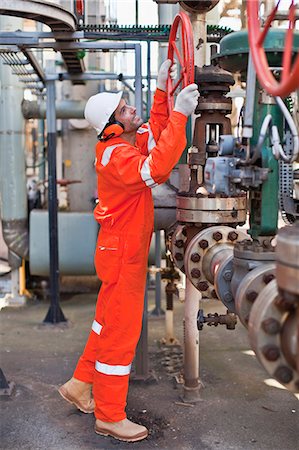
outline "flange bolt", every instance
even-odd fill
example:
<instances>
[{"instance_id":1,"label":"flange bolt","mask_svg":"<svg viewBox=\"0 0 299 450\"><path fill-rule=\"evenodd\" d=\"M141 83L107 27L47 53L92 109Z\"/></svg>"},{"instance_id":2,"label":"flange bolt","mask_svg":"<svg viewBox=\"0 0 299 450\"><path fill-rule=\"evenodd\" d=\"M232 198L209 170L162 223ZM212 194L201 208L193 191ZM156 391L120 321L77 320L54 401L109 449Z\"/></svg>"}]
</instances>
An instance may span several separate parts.
<instances>
[{"instance_id":1,"label":"flange bolt","mask_svg":"<svg viewBox=\"0 0 299 450\"><path fill-rule=\"evenodd\" d=\"M217 242L221 240L222 238L223 237L221 232L214 232L213 235L213 239Z\"/></svg>"},{"instance_id":2,"label":"flange bolt","mask_svg":"<svg viewBox=\"0 0 299 450\"><path fill-rule=\"evenodd\" d=\"M269 274L265 274L263 277L263 280L265 284L267 284L271 282L275 277L275 275L270 273Z\"/></svg>"},{"instance_id":3,"label":"flange bolt","mask_svg":"<svg viewBox=\"0 0 299 450\"><path fill-rule=\"evenodd\" d=\"M284 384L286 384L293 380L293 372L289 367L285 366L279 366L273 374L276 379L280 382Z\"/></svg>"},{"instance_id":4,"label":"flange bolt","mask_svg":"<svg viewBox=\"0 0 299 450\"><path fill-rule=\"evenodd\" d=\"M273 318L267 318L269 319L265 319L262 323L262 327L265 332L270 335L275 335L279 333L281 327L279 321Z\"/></svg>"},{"instance_id":5,"label":"flange bolt","mask_svg":"<svg viewBox=\"0 0 299 450\"><path fill-rule=\"evenodd\" d=\"M182 254L180 253L176 253L175 255L175 259L178 261L182 261L184 258Z\"/></svg>"},{"instance_id":6,"label":"flange bolt","mask_svg":"<svg viewBox=\"0 0 299 450\"><path fill-rule=\"evenodd\" d=\"M196 263L200 261L201 257L198 253L192 253L191 257L191 261Z\"/></svg>"},{"instance_id":7,"label":"flange bolt","mask_svg":"<svg viewBox=\"0 0 299 450\"><path fill-rule=\"evenodd\" d=\"M194 267L191 271L191 277L194 278L200 278L201 275L201 271L199 269L195 268Z\"/></svg>"},{"instance_id":8,"label":"flange bolt","mask_svg":"<svg viewBox=\"0 0 299 450\"><path fill-rule=\"evenodd\" d=\"M265 345L262 349L262 352L265 358L269 361L275 361L279 358L280 354L280 352L279 348L275 345L267 344L269 345Z\"/></svg>"},{"instance_id":9,"label":"flange bolt","mask_svg":"<svg viewBox=\"0 0 299 450\"><path fill-rule=\"evenodd\" d=\"M255 291L249 291L247 292L246 293L246 298L249 302L253 303L254 302L258 295L259 294Z\"/></svg>"},{"instance_id":10,"label":"flange bolt","mask_svg":"<svg viewBox=\"0 0 299 450\"><path fill-rule=\"evenodd\" d=\"M205 249L209 246L207 245L209 245L207 240L203 239L200 241L199 240L199 244L198 244L200 248Z\"/></svg>"},{"instance_id":11,"label":"flange bolt","mask_svg":"<svg viewBox=\"0 0 299 450\"><path fill-rule=\"evenodd\" d=\"M233 241L234 241L238 238L238 234L234 231L232 231L228 233L228 240Z\"/></svg>"},{"instance_id":12,"label":"flange bolt","mask_svg":"<svg viewBox=\"0 0 299 450\"><path fill-rule=\"evenodd\" d=\"M202 281L198 283L197 286L200 291L204 291L208 290L209 285L208 284L206 281Z\"/></svg>"},{"instance_id":13,"label":"flange bolt","mask_svg":"<svg viewBox=\"0 0 299 450\"><path fill-rule=\"evenodd\" d=\"M185 245L184 244L183 240L180 239L175 241L175 246L179 248L181 248Z\"/></svg>"}]
</instances>

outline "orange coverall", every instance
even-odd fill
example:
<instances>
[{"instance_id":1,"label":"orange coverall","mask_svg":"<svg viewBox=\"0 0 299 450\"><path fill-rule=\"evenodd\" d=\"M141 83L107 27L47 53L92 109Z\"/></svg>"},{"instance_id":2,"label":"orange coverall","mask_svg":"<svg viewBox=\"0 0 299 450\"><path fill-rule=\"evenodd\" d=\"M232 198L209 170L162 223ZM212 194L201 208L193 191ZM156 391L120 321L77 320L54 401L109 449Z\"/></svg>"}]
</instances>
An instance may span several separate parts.
<instances>
[{"instance_id":1,"label":"orange coverall","mask_svg":"<svg viewBox=\"0 0 299 450\"><path fill-rule=\"evenodd\" d=\"M93 393L96 405L95 414L96 418L108 422L117 422L126 418L125 410L130 370L141 330L148 256L153 227L154 212L151 188L167 180L172 169L178 161L186 145L186 116L174 110L168 118L166 93L158 89L155 94L150 116L149 124L144 124L137 130L135 147L123 140L121 136L105 142L98 142L96 149L96 166L99 202L94 213L96 220L101 224L95 254L95 265L98 276L102 282L97 302L94 322L84 351L78 362L74 375L76 379L93 384Z\"/></svg>"}]
</instances>

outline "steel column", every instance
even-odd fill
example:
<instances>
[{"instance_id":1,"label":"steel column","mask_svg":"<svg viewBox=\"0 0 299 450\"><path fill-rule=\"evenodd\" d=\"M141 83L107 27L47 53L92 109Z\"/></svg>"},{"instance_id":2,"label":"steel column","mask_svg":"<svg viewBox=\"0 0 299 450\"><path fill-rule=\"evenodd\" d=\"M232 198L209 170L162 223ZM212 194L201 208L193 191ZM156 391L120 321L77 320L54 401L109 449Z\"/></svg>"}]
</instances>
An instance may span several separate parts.
<instances>
[{"instance_id":1,"label":"steel column","mask_svg":"<svg viewBox=\"0 0 299 450\"><path fill-rule=\"evenodd\" d=\"M139 341L136 349L135 366L135 372L132 378L136 381L144 381L148 378L149 374L148 363L148 322L147 318L148 314L148 275L147 273L146 285L144 299L144 307L142 321L142 329Z\"/></svg>"},{"instance_id":2,"label":"steel column","mask_svg":"<svg viewBox=\"0 0 299 450\"><path fill-rule=\"evenodd\" d=\"M44 320L45 323L51 323L55 324L61 322L66 322L66 320L59 304L59 272L58 249L58 235L57 212L57 196L56 173L56 122L55 103L56 93L54 80L46 81L47 93L47 131L48 153L48 198L49 220L49 228L50 272L50 298L51 304L47 314Z\"/></svg>"}]
</instances>

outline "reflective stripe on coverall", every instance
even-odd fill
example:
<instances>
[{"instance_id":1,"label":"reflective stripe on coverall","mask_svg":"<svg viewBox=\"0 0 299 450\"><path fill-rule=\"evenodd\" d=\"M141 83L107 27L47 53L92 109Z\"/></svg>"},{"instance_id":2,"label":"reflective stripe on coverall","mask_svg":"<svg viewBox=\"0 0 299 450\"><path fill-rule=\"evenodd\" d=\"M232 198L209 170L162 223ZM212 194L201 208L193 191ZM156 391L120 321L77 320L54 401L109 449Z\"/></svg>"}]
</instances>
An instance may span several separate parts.
<instances>
[{"instance_id":1,"label":"reflective stripe on coverall","mask_svg":"<svg viewBox=\"0 0 299 450\"><path fill-rule=\"evenodd\" d=\"M96 418L108 422L116 422L126 418L125 410L130 370L141 330L148 256L153 227L154 212L151 188L167 180L172 169L178 161L186 145L186 127L187 117L181 113L173 111L168 119L167 112L167 97L163 91L157 89L148 125L143 125L137 130L135 147L119 137L105 142L99 142L96 147L96 168L98 180L98 193L99 201L94 213L101 227L98 237L95 255L95 265L98 276L102 282L97 302L95 317L87 344L74 373L74 377L84 382L93 383L93 393L96 405L95 414Z\"/></svg>"}]
</instances>

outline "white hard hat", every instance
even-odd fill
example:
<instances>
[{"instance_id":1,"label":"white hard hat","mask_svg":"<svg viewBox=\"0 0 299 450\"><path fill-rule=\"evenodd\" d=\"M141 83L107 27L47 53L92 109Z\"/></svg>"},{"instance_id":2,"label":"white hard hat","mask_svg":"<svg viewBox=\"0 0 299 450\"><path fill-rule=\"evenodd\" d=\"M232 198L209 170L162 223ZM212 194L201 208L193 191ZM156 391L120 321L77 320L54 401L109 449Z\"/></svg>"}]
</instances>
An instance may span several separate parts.
<instances>
[{"instance_id":1,"label":"white hard hat","mask_svg":"<svg viewBox=\"0 0 299 450\"><path fill-rule=\"evenodd\" d=\"M98 134L102 132L105 126L108 122L110 117L116 109L120 101L122 96L122 92L115 93L103 92L92 96L87 101L84 112L85 119L88 121L91 126L95 128Z\"/></svg>"}]
</instances>

